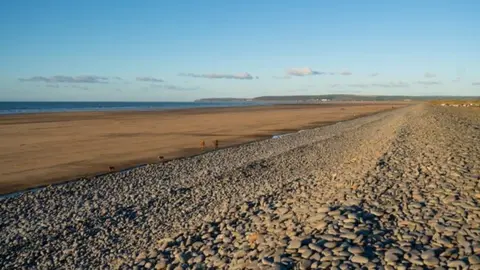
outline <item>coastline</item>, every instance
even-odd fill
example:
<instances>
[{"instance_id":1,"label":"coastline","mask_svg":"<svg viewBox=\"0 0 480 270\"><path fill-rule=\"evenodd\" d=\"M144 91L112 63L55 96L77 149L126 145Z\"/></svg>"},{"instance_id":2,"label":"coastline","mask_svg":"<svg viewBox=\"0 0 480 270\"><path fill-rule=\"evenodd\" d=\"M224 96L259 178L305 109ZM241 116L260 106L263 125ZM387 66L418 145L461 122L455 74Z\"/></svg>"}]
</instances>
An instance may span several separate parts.
<instances>
[{"instance_id":1,"label":"coastline","mask_svg":"<svg viewBox=\"0 0 480 270\"><path fill-rule=\"evenodd\" d=\"M269 104L265 102L180 102L151 102L147 101L141 102L130 102L100 101L96 102L88 101L47 101L39 102L29 101L25 102L17 101L0 101L0 115L33 114L45 113L94 112L136 111L159 111L181 109L204 108L237 107L243 107L267 105Z\"/></svg>"},{"instance_id":2,"label":"coastline","mask_svg":"<svg viewBox=\"0 0 480 270\"><path fill-rule=\"evenodd\" d=\"M212 149L211 143L218 139L222 148L268 138L274 135L288 133L329 124L408 105L408 103L375 102L365 103L298 104L239 107L183 109L152 111L75 112L7 115L0 116L0 135L3 139L0 147L4 150L1 155L0 194L8 194L14 192L110 172L110 165L117 171L145 164L201 154L200 143L204 139L208 150ZM159 160L159 155L165 158Z\"/></svg>"}]
</instances>

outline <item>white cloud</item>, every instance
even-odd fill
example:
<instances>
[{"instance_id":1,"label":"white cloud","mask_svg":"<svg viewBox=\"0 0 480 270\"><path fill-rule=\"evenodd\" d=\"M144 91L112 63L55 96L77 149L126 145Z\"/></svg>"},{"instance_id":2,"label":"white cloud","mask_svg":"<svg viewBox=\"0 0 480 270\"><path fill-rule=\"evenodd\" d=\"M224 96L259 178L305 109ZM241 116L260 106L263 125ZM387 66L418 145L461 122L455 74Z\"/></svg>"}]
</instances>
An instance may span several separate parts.
<instances>
[{"instance_id":1,"label":"white cloud","mask_svg":"<svg viewBox=\"0 0 480 270\"><path fill-rule=\"evenodd\" d=\"M328 72L320 71L312 70L314 69L307 67L303 67L305 68L291 68L286 71L287 76L294 76L301 77L306 76L325 75L340 75L347 76L352 75L352 72L348 71L338 72L339 73L333 72Z\"/></svg>"},{"instance_id":2,"label":"white cloud","mask_svg":"<svg viewBox=\"0 0 480 270\"><path fill-rule=\"evenodd\" d=\"M319 75L323 75L327 73L323 72L315 71L308 67L304 67L306 68L294 68L288 69L286 73L289 75L294 76L302 76Z\"/></svg>"},{"instance_id":3,"label":"white cloud","mask_svg":"<svg viewBox=\"0 0 480 270\"><path fill-rule=\"evenodd\" d=\"M75 76L55 75L57 76L48 77L40 76L36 76L28 78L20 78L19 81L24 82L35 82L58 83L108 83L108 79L107 77L92 75L79 76Z\"/></svg>"},{"instance_id":4,"label":"white cloud","mask_svg":"<svg viewBox=\"0 0 480 270\"><path fill-rule=\"evenodd\" d=\"M164 80L151 77L137 77L136 79L137 81L150 82L164 82Z\"/></svg>"}]
</instances>

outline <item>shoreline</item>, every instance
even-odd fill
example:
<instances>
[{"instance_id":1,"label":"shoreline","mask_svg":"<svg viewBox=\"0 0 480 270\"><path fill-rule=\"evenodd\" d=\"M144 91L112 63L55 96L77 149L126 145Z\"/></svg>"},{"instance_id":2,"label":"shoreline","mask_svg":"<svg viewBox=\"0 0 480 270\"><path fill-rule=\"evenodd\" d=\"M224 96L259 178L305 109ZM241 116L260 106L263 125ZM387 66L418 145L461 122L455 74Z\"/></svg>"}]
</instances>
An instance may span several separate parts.
<instances>
[{"instance_id":1,"label":"shoreline","mask_svg":"<svg viewBox=\"0 0 480 270\"><path fill-rule=\"evenodd\" d=\"M11 103L26 104L30 103L49 104L87 104L92 103L97 104L124 104L110 107L106 106L89 106L75 108L73 107L68 107L50 108L46 107L30 108L21 107L17 108L4 109L0 106L0 116L23 115L66 113L75 113L106 112L135 112L158 111L205 108L217 108L240 107L262 106L266 106L277 103L259 102L205 102L203 103L197 102L118 102L50 102L0 102L0 105L3 103ZM158 104L165 104L165 106L161 106ZM144 106L144 105L152 104L149 106ZM130 106L124 105L129 104Z\"/></svg>"},{"instance_id":2,"label":"shoreline","mask_svg":"<svg viewBox=\"0 0 480 270\"><path fill-rule=\"evenodd\" d=\"M226 110L230 109L234 110L243 109L247 109L281 107L333 107L341 105L346 106L356 106L365 105L369 106L374 105L382 105L407 106L413 104L423 103L422 102L408 101L343 101L339 102L335 101L328 101L330 102L312 103L273 103L255 104L243 106L193 107L181 108L183 107L175 108L167 108L163 109L159 108L149 109L123 109L101 110L56 111L35 112L21 113L0 113L0 119L13 117L14 118L44 116L56 116L60 115L71 116L75 116L82 115L87 116L90 114L112 114L116 115L121 114L152 114L174 112L191 113L195 113L199 112L203 113L214 112L217 110Z\"/></svg>"},{"instance_id":3,"label":"shoreline","mask_svg":"<svg viewBox=\"0 0 480 270\"><path fill-rule=\"evenodd\" d=\"M243 134L232 136L218 132L204 133L204 137L214 138L220 137L221 148L227 148L270 138L274 135L289 133L304 129L310 129L360 117L390 109L406 106L408 104L381 104L381 109L368 106L379 106L379 103L362 104L342 103L325 105L309 104L275 105L269 106L241 107L213 108L202 108L156 111L122 111L108 112L52 113L33 115L18 115L0 116L0 134L2 131L1 127L14 128L20 125L24 128L33 125L54 125L65 126L74 121L84 125L98 126L98 124L92 124L91 121L102 121L108 125L112 121L118 121L127 118L133 118L132 129L136 130L135 121L146 121L147 125L156 122L158 117L176 117L181 121L192 122L191 116L205 122L211 117L216 118L227 115L227 121L229 114L236 119L240 119L245 126L241 129ZM184 136L186 141L181 147L153 155L151 149L144 149L151 154L141 153L137 156L134 152L140 150L133 148L131 152L125 151L132 157L111 161L107 158L99 161L104 165L84 166L76 170L72 170L68 173L61 171L62 164L51 163L59 167L54 169L60 169L60 174L55 174L55 170L46 170L51 174L32 174L22 179L5 183L5 174L0 175L0 193L2 197L43 187L71 182L119 171L127 170L136 167L200 155L210 150L202 152L199 146L193 144L191 136L196 132L187 132L183 135L177 135L180 141ZM257 126L267 125L274 120L270 119L257 124L255 120L241 119L242 117L269 116L280 114L292 117L292 114L304 115L317 109L319 113L325 113L334 109L338 109L338 106L345 106L343 113L348 115L335 120L322 119L322 121L305 121L301 123L291 123L281 126L282 128L259 132L254 128L249 132L247 126L253 124ZM135 137L135 134L119 134L119 137L127 137L126 142L133 142L135 138L128 139L129 135ZM44 148L53 152L49 147L55 147L55 140ZM106 147L100 146L93 149L100 152ZM107 170L106 164L116 167L111 171ZM221 128L221 123L214 123L212 127ZM36 158L33 156L23 157L17 157L21 159ZM159 161L158 155L163 155L165 160ZM155 140L155 136L147 138ZM89 153L94 156L99 153ZM107 152L115 148L110 147ZM140 125L137 129L143 129ZM116 138L112 138L113 144ZM66 147L70 146L67 141ZM175 124L170 127L175 128ZM51 154L55 156L55 151ZM4 154L0 158L5 158Z\"/></svg>"},{"instance_id":4,"label":"shoreline","mask_svg":"<svg viewBox=\"0 0 480 270\"><path fill-rule=\"evenodd\" d=\"M279 139L285 136L291 135L302 132L312 130L319 128L337 124L346 121L354 120L360 118L374 115L389 111L390 110L385 110L364 115L360 115L356 117L340 121L333 122L318 126L312 127L307 127L304 129L299 129L295 131L291 131L286 133L273 134L264 138L259 138L259 139L237 144L232 144L224 147L220 147L217 149L210 150L195 154L185 155L176 157L159 162L145 163L130 166L123 168L119 170L101 173L94 173L89 175L67 179L63 181L29 188L22 190L15 191L10 193L0 193L0 200L8 198L16 197L28 192L36 192L46 188L58 186L67 184L73 182L79 181L85 179L90 179L104 176L110 174L115 173L119 173L151 165L162 163L164 164L169 162L176 161L180 161L186 159L192 158L210 153L215 151L228 149L255 143L272 139Z\"/></svg>"}]
</instances>

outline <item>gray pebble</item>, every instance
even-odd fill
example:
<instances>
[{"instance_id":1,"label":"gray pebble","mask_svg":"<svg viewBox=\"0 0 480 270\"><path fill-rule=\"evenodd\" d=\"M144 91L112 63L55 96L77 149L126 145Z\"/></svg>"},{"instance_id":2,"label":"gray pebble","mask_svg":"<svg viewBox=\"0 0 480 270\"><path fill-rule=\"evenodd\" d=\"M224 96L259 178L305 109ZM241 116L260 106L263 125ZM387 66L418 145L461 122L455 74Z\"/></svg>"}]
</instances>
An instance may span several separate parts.
<instances>
[{"instance_id":1,"label":"gray pebble","mask_svg":"<svg viewBox=\"0 0 480 270\"><path fill-rule=\"evenodd\" d=\"M362 264L367 264L369 261L370 260L366 257L359 255L354 255L351 259L352 262Z\"/></svg>"}]
</instances>

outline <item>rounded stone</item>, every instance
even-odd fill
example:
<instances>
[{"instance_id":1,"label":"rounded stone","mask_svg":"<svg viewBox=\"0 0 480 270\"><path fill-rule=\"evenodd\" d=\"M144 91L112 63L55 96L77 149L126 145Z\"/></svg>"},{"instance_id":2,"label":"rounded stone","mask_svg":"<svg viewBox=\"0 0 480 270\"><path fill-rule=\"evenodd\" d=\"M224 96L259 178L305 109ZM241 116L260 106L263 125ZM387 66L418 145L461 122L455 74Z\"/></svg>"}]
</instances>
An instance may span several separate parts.
<instances>
[{"instance_id":1,"label":"rounded stone","mask_svg":"<svg viewBox=\"0 0 480 270\"><path fill-rule=\"evenodd\" d=\"M425 259L424 260L424 264L428 266L435 266L439 265L440 261L438 258L434 257L429 257Z\"/></svg>"},{"instance_id":2,"label":"rounded stone","mask_svg":"<svg viewBox=\"0 0 480 270\"><path fill-rule=\"evenodd\" d=\"M369 261L370 260L366 257L359 255L354 255L351 259L352 262L362 264L367 264Z\"/></svg>"},{"instance_id":3,"label":"rounded stone","mask_svg":"<svg viewBox=\"0 0 480 270\"><path fill-rule=\"evenodd\" d=\"M475 265L480 264L480 257L476 255L472 255L468 257L468 260L470 264Z\"/></svg>"},{"instance_id":4,"label":"rounded stone","mask_svg":"<svg viewBox=\"0 0 480 270\"><path fill-rule=\"evenodd\" d=\"M297 249L301 247L301 241L299 240L293 240L289 243L288 248L289 249Z\"/></svg>"},{"instance_id":5,"label":"rounded stone","mask_svg":"<svg viewBox=\"0 0 480 270\"><path fill-rule=\"evenodd\" d=\"M392 263L394 263L398 261L400 259L397 257L398 256L392 253L386 253L385 256L385 261Z\"/></svg>"},{"instance_id":6,"label":"rounded stone","mask_svg":"<svg viewBox=\"0 0 480 270\"><path fill-rule=\"evenodd\" d=\"M352 246L348 248L348 252L352 253L353 254L361 254L365 251L364 250L362 247L358 246Z\"/></svg>"}]
</instances>

